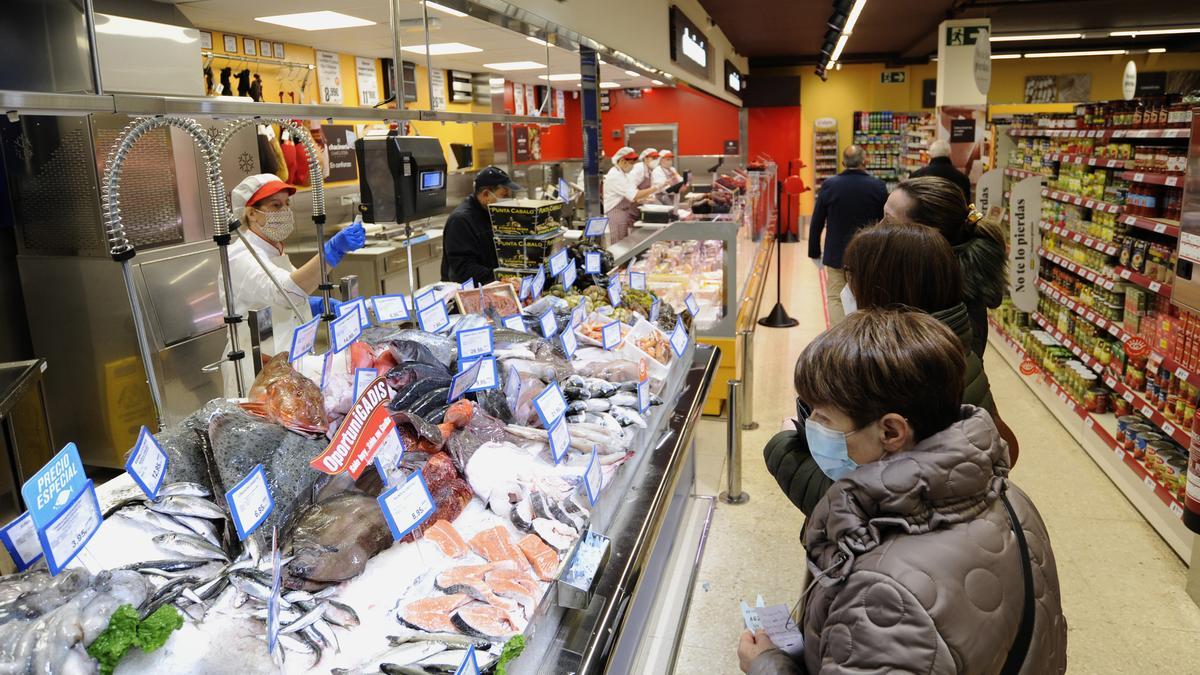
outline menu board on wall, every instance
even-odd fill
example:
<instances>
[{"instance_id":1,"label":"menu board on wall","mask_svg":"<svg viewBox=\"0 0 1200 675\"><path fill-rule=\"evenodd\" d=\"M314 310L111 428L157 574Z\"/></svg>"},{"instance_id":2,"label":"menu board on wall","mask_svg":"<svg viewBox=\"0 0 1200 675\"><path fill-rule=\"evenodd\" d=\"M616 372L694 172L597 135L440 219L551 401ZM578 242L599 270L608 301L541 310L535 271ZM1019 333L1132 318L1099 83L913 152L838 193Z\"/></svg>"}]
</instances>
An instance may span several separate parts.
<instances>
[{"instance_id":1,"label":"menu board on wall","mask_svg":"<svg viewBox=\"0 0 1200 675\"><path fill-rule=\"evenodd\" d=\"M337 53L317 50L316 55L316 65L321 103L343 105L342 83L340 77L340 59Z\"/></svg>"},{"instance_id":2,"label":"menu board on wall","mask_svg":"<svg viewBox=\"0 0 1200 675\"><path fill-rule=\"evenodd\" d=\"M525 115L525 100L524 85L517 83L513 83L514 113L516 115L521 116Z\"/></svg>"},{"instance_id":3,"label":"menu board on wall","mask_svg":"<svg viewBox=\"0 0 1200 675\"><path fill-rule=\"evenodd\" d=\"M445 111L447 100L446 88L445 71L440 69L435 69L431 71L432 101L432 110Z\"/></svg>"},{"instance_id":4,"label":"menu board on wall","mask_svg":"<svg viewBox=\"0 0 1200 675\"><path fill-rule=\"evenodd\" d=\"M359 105L372 106L379 103L378 82L376 62L374 58L356 57L356 76L359 99Z\"/></svg>"},{"instance_id":5,"label":"menu board on wall","mask_svg":"<svg viewBox=\"0 0 1200 675\"><path fill-rule=\"evenodd\" d=\"M687 70L708 79L710 70L711 48L707 36L676 5L670 8L670 56L672 61Z\"/></svg>"},{"instance_id":6,"label":"menu board on wall","mask_svg":"<svg viewBox=\"0 0 1200 675\"><path fill-rule=\"evenodd\" d=\"M324 179L328 183L347 181L357 181L358 177L356 156L355 151L356 131L354 125L343 125L323 124L321 128L326 142L329 155L329 175Z\"/></svg>"}]
</instances>

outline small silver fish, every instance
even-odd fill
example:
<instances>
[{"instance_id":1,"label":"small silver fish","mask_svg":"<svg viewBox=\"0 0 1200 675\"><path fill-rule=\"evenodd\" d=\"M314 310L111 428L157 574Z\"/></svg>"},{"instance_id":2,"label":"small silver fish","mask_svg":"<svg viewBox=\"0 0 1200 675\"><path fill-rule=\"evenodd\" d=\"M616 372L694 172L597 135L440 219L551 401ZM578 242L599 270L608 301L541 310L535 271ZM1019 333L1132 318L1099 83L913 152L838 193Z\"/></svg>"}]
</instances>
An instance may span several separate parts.
<instances>
[{"instance_id":1,"label":"small silver fish","mask_svg":"<svg viewBox=\"0 0 1200 675\"><path fill-rule=\"evenodd\" d=\"M153 537L154 543L164 550L190 559L208 559L228 562L229 558L222 550L205 540L194 535L188 535L176 533L167 533Z\"/></svg>"},{"instance_id":2,"label":"small silver fish","mask_svg":"<svg viewBox=\"0 0 1200 675\"><path fill-rule=\"evenodd\" d=\"M181 481L162 485L158 492L158 497L161 498L171 496L188 496L206 498L211 497L211 491L206 487L198 483Z\"/></svg>"},{"instance_id":3,"label":"small silver fish","mask_svg":"<svg viewBox=\"0 0 1200 675\"><path fill-rule=\"evenodd\" d=\"M356 611L348 605L343 603L331 600L327 600L324 616L325 620L338 626L345 628L357 626L360 624L360 619Z\"/></svg>"},{"instance_id":4,"label":"small silver fish","mask_svg":"<svg viewBox=\"0 0 1200 675\"><path fill-rule=\"evenodd\" d=\"M221 543L215 524L211 520L189 516L177 515L173 518L183 525L190 531L219 547Z\"/></svg>"},{"instance_id":5,"label":"small silver fish","mask_svg":"<svg viewBox=\"0 0 1200 675\"><path fill-rule=\"evenodd\" d=\"M147 502L147 507L151 510L169 515L175 515L192 516L217 520L225 519L225 513L215 503L199 497L184 495L177 495L162 498L152 502Z\"/></svg>"},{"instance_id":6,"label":"small silver fish","mask_svg":"<svg viewBox=\"0 0 1200 675\"><path fill-rule=\"evenodd\" d=\"M320 604L315 607L296 620L281 628L280 633L292 633L301 630L310 626L324 615L325 609L325 604Z\"/></svg>"},{"instance_id":7,"label":"small silver fish","mask_svg":"<svg viewBox=\"0 0 1200 675\"><path fill-rule=\"evenodd\" d=\"M413 665L437 653L447 650L448 646L445 642L435 641L414 641L401 644L395 649L387 653L382 659L387 664L403 666ZM382 671L385 664L381 664Z\"/></svg>"},{"instance_id":8,"label":"small silver fish","mask_svg":"<svg viewBox=\"0 0 1200 675\"><path fill-rule=\"evenodd\" d=\"M489 649L491 645L490 641L474 638L466 635L453 633L425 632L414 632L401 635L393 635L387 636L388 641L391 646L396 647L412 642L430 641L443 643L450 647L456 647L465 648L473 646L478 650L484 650Z\"/></svg>"}]
</instances>

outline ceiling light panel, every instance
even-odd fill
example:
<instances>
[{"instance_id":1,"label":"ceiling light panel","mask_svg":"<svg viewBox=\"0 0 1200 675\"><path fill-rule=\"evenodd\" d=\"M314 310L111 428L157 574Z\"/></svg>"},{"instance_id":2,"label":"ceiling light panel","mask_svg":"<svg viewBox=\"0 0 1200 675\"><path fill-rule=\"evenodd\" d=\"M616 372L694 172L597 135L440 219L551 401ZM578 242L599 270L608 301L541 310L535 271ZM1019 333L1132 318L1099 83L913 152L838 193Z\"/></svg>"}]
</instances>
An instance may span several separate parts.
<instances>
[{"instance_id":1,"label":"ceiling light panel","mask_svg":"<svg viewBox=\"0 0 1200 675\"><path fill-rule=\"evenodd\" d=\"M549 43L539 38L531 36L527 36L526 39L531 42L540 46L549 46Z\"/></svg>"},{"instance_id":2,"label":"ceiling light panel","mask_svg":"<svg viewBox=\"0 0 1200 675\"><path fill-rule=\"evenodd\" d=\"M1109 33L1109 37L1134 37L1152 35L1170 35L1181 34L1200 33L1200 27L1185 27L1181 28L1149 29L1141 29L1114 31Z\"/></svg>"},{"instance_id":3,"label":"ceiling light panel","mask_svg":"<svg viewBox=\"0 0 1200 675\"><path fill-rule=\"evenodd\" d=\"M370 26L376 22L328 10L323 11L309 12L261 17L255 17L256 21L297 29L309 31Z\"/></svg>"},{"instance_id":4,"label":"ceiling light panel","mask_svg":"<svg viewBox=\"0 0 1200 675\"><path fill-rule=\"evenodd\" d=\"M545 69L546 65L541 63L530 61L515 61L513 62L489 63L482 64L484 67L496 71L517 71L541 69Z\"/></svg>"},{"instance_id":5,"label":"ceiling light panel","mask_svg":"<svg viewBox=\"0 0 1200 675\"><path fill-rule=\"evenodd\" d=\"M576 81L581 80L581 74L554 74L549 76L542 75L538 76L538 79L556 82L569 81Z\"/></svg>"},{"instance_id":6,"label":"ceiling light panel","mask_svg":"<svg viewBox=\"0 0 1200 675\"><path fill-rule=\"evenodd\" d=\"M436 10L449 15L460 18L468 16L467 14L458 10L430 1L423 2L424 5L430 9Z\"/></svg>"},{"instance_id":7,"label":"ceiling light panel","mask_svg":"<svg viewBox=\"0 0 1200 675\"><path fill-rule=\"evenodd\" d=\"M1039 40L1081 39L1084 37L1084 33L1049 33L1045 34L1007 35L994 35L989 37L989 42L1041 41Z\"/></svg>"},{"instance_id":8,"label":"ceiling light panel","mask_svg":"<svg viewBox=\"0 0 1200 675\"><path fill-rule=\"evenodd\" d=\"M456 42L450 42L446 43L436 43L428 45L428 53L434 56L454 55L459 54L475 53L483 51L482 49L465 44ZM423 55L427 53L427 49L425 45L416 45L410 46L402 47L402 51L419 54Z\"/></svg>"},{"instance_id":9,"label":"ceiling light panel","mask_svg":"<svg viewBox=\"0 0 1200 675\"><path fill-rule=\"evenodd\" d=\"M1045 58L1068 57L1102 56L1117 55L1123 55L1128 53L1127 50L1115 49L1110 50L1093 50L1075 51L1053 52L1031 53L1024 54L1024 58Z\"/></svg>"}]
</instances>

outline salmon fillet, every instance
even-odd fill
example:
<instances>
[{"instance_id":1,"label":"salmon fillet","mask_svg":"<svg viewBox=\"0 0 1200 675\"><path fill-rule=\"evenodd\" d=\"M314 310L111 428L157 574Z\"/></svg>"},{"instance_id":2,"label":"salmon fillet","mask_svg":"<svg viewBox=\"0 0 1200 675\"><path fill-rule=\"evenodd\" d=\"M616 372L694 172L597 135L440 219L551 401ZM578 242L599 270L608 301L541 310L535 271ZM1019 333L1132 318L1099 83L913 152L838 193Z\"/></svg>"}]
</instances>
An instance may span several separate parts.
<instances>
[{"instance_id":1,"label":"salmon fillet","mask_svg":"<svg viewBox=\"0 0 1200 675\"><path fill-rule=\"evenodd\" d=\"M432 540L446 556L453 558L461 558L469 552L468 545L451 523L445 520L438 520L425 531L424 536Z\"/></svg>"},{"instance_id":2,"label":"salmon fillet","mask_svg":"<svg viewBox=\"0 0 1200 675\"><path fill-rule=\"evenodd\" d=\"M512 569L496 569L485 573L485 580L492 592L499 596L515 600L523 606L530 609L535 608L540 598L538 582L526 572Z\"/></svg>"},{"instance_id":3,"label":"salmon fillet","mask_svg":"<svg viewBox=\"0 0 1200 675\"><path fill-rule=\"evenodd\" d=\"M529 534L521 539L518 543L518 547L541 580L552 580L557 572L559 563L559 557L556 551L548 546L537 534Z\"/></svg>"},{"instance_id":4,"label":"salmon fillet","mask_svg":"<svg viewBox=\"0 0 1200 675\"><path fill-rule=\"evenodd\" d=\"M452 594L425 598L412 602L402 610L399 618L401 622L415 629L431 632L459 632L451 620L453 612L459 608L472 602L472 598L464 594Z\"/></svg>"},{"instance_id":5,"label":"salmon fillet","mask_svg":"<svg viewBox=\"0 0 1200 675\"><path fill-rule=\"evenodd\" d=\"M503 597L495 592L485 578L486 573L493 570L497 564L493 563L486 565L463 566L448 569L439 574L435 580L435 586L444 592L454 594L465 594L476 600L484 602L508 611L512 611L518 609L517 601L509 597ZM498 564L511 568L511 563L506 561Z\"/></svg>"},{"instance_id":6,"label":"salmon fillet","mask_svg":"<svg viewBox=\"0 0 1200 675\"><path fill-rule=\"evenodd\" d=\"M529 564L522 553L512 542L506 529L501 525L490 529L479 532L469 542L470 548L490 562L513 561L519 569L529 569Z\"/></svg>"},{"instance_id":7,"label":"salmon fillet","mask_svg":"<svg viewBox=\"0 0 1200 675\"><path fill-rule=\"evenodd\" d=\"M459 607L451 616L451 620L456 630L471 636L494 640L504 640L521 631L504 609L483 603L476 602Z\"/></svg>"}]
</instances>

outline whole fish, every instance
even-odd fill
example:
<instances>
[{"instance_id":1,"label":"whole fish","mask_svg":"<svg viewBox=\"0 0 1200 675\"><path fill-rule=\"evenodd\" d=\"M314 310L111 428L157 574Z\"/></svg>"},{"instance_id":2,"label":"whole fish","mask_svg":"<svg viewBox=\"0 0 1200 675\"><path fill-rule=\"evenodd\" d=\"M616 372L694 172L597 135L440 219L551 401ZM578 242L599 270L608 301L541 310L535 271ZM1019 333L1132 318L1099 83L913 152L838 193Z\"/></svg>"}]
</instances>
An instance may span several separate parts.
<instances>
[{"instance_id":1,"label":"whole fish","mask_svg":"<svg viewBox=\"0 0 1200 675\"><path fill-rule=\"evenodd\" d=\"M325 605L324 620L344 628L354 627L360 625L360 619L356 611L351 607L343 603L331 600L327 600Z\"/></svg>"},{"instance_id":2,"label":"whole fish","mask_svg":"<svg viewBox=\"0 0 1200 675\"><path fill-rule=\"evenodd\" d=\"M344 581L360 575L370 559L393 543L393 537L376 499L361 493L346 492L311 505L300 517L292 534L291 546L296 558L286 567L288 588L314 588L304 583L320 584L315 588Z\"/></svg>"},{"instance_id":3,"label":"whole fish","mask_svg":"<svg viewBox=\"0 0 1200 675\"><path fill-rule=\"evenodd\" d=\"M188 558L229 562L229 557L224 551L199 536L176 533L166 533L153 537L154 543L165 551Z\"/></svg>"},{"instance_id":4,"label":"whole fish","mask_svg":"<svg viewBox=\"0 0 1200 675\"><path fill-rule=\"evenodd\" d=\"M291 633L302 630L310 626L323 617L326 607L322 604L318 604L299 618L280 629L280 633Z\"/></svg>"},{"instance_id":5,"label":"whole fish","mask_svg":"<svg viewBox=\"0 0 1200 675\"><path fill-rule=\"evenodd\" d=\"M198 497L182 495L163 497L153 502L147 502L147 506L150 510L169 515L176 515L191 516L216 520L221 520L225 518L225 512L213 502Z\"/></svg>"},{"instance_id":6,"label":"whole fish","mask_svg":"<svg viewBox=\"0 0 1200 675\"><path fill-rule=\"evenodd\" d=\"M181 481L162 485L158 492L158 498L173 496L191 496L203 498L211 497L212 493L207 487L196 482Z\"/></svg>"},{"instance_id":7,"label":"whole fish","mask_svg":"<svg viewBox=\"0 0 1200 675\"><path fill-rule=\"evenodd\" d=\"M486 650L491 648L491 642L462 634L454 633L424 632L411 632L404 635L393 635L387 636L390 646L397 647L410 642L432 641L442 643L450 647L465 648L473 646L478 650Z\"/></svg>"},{"instance_id":8,"label":"whole fish","mask_svg":"<svg viewBox=\"0 0 1200 675\"><path fill-rule=\"evenodd\" d=\"M424 418L429 419L429 415L444 405L446 405L446 400L449 393L449 387L441 387L429 391L412 404L409 409L411 412Z\"/></svg>"},{"instance_id":9,"label":"whole fish","mask_svg":"<svg viewBox=\"0 0 1200 675\"><path fill-rule=\"evenodd\" d=\"M135 526L156 532L171 532L183 534L192 534L192 530L171 516L151 510L142 505L129 507L117 512L114 517L129 521Z\"/></svg>"},{"instance_id":10,"label":"whole fish","mask_svg":"<svg viewBox=\"0 0 1200 675\"><path fill-rule=\"evenodd\" d=\"M178 522L183 525L192 533L197 535L216 546L221 547L221 540L215 524L211 520L189 516L184 516L180 515L174 517Z\"/></svg>"}]
</instances>

